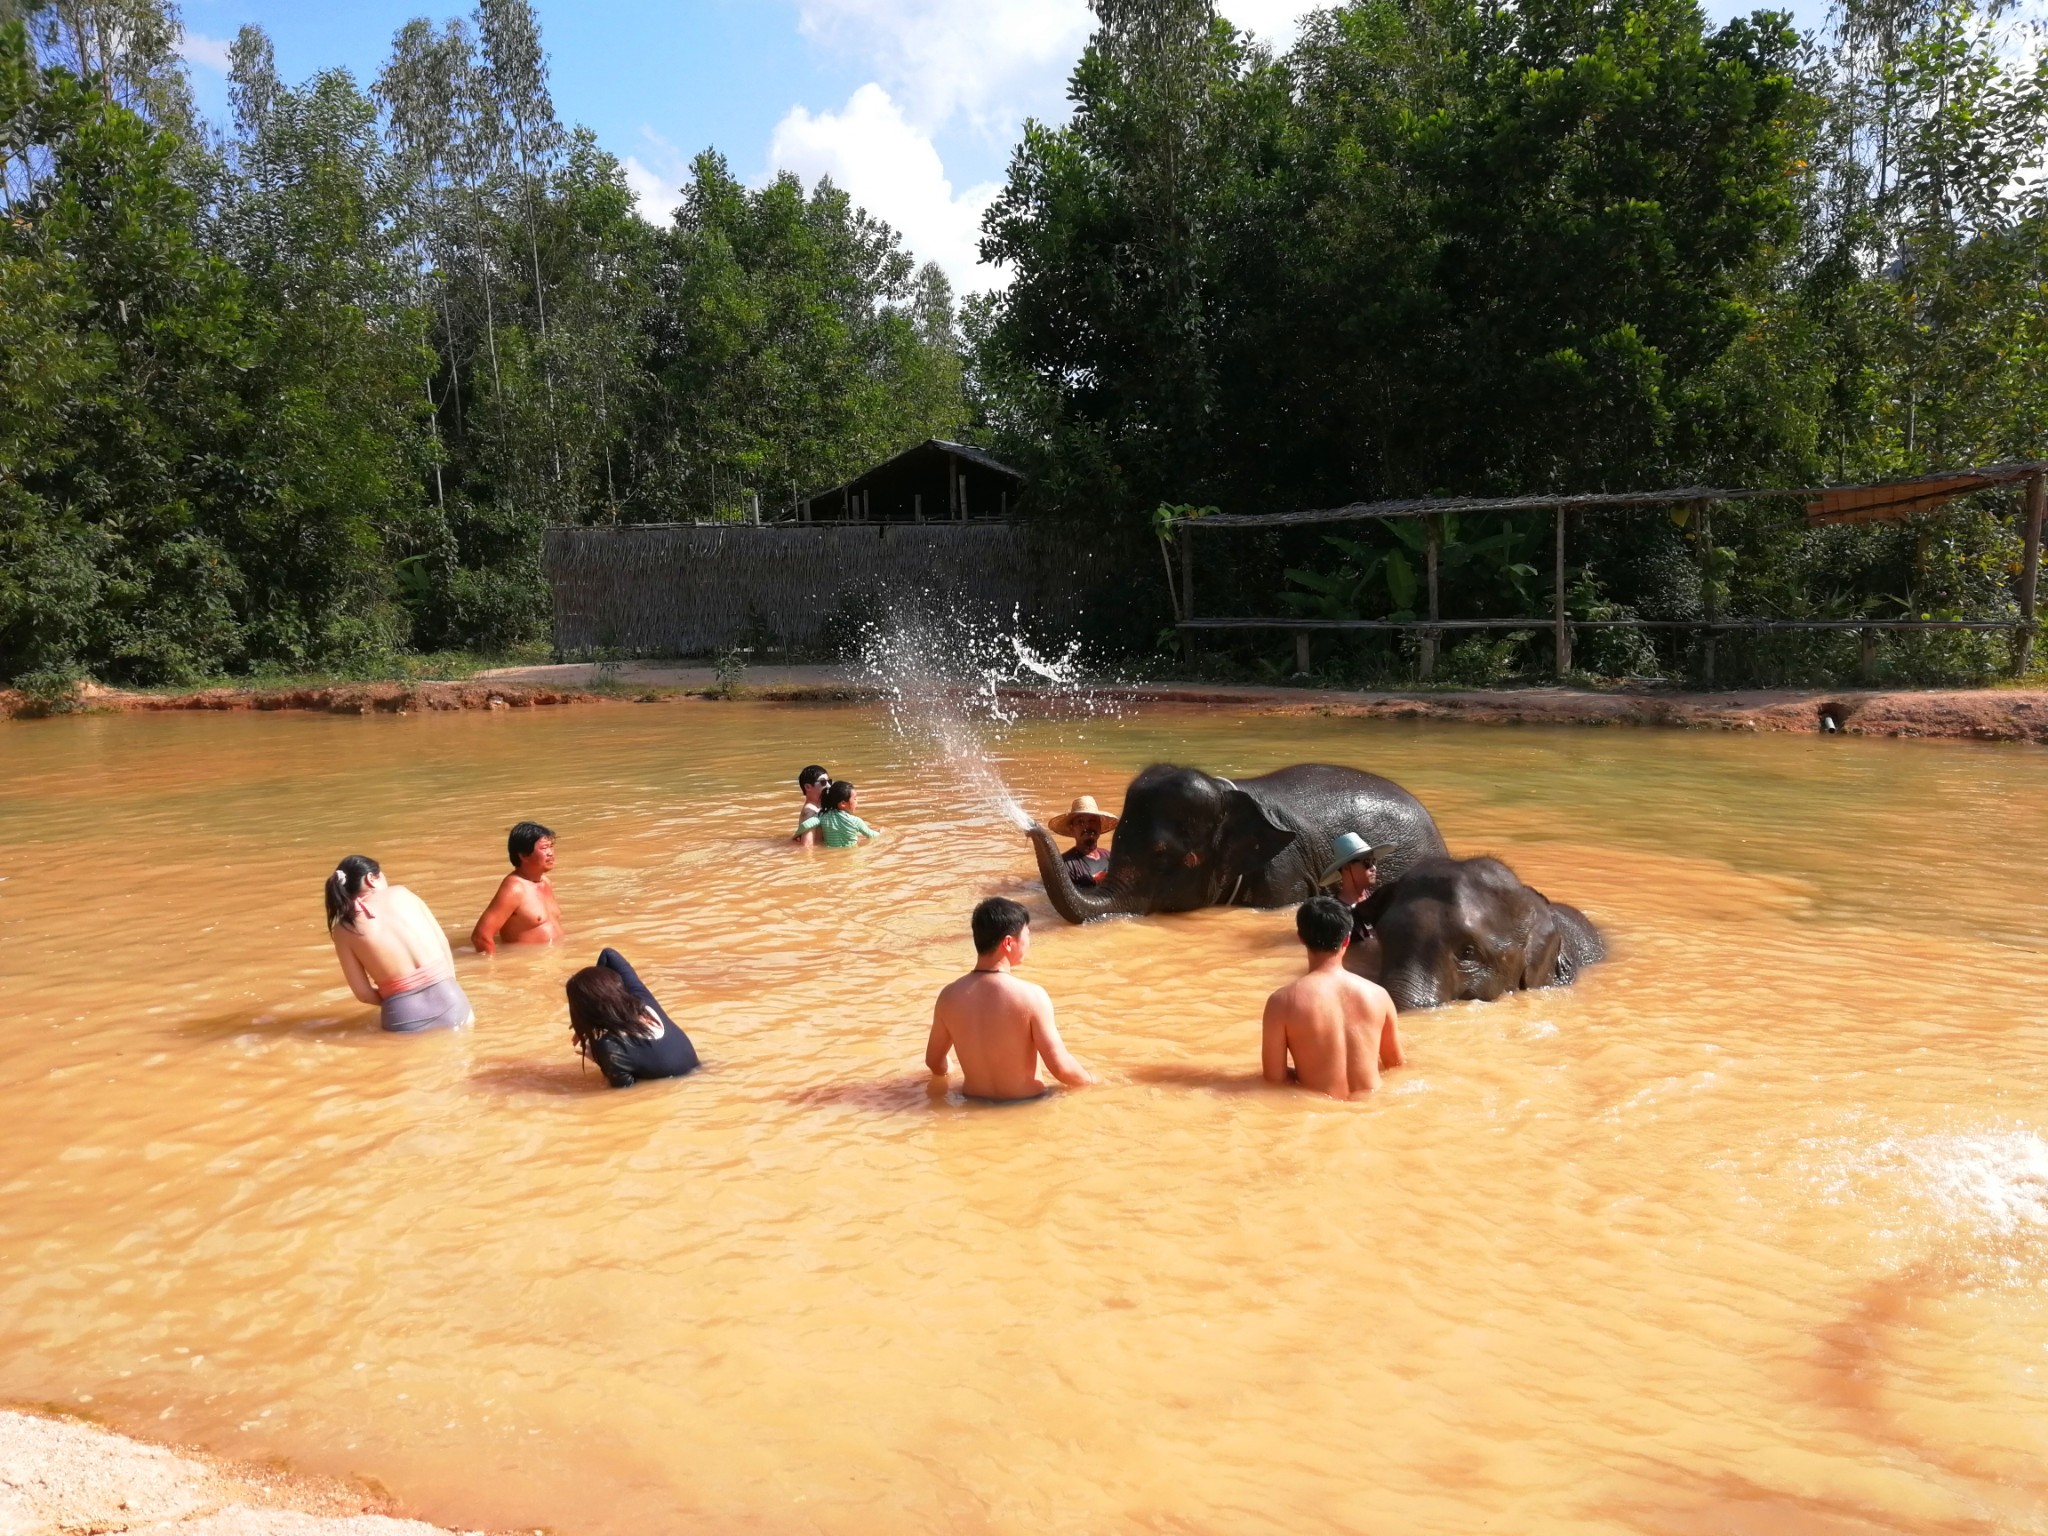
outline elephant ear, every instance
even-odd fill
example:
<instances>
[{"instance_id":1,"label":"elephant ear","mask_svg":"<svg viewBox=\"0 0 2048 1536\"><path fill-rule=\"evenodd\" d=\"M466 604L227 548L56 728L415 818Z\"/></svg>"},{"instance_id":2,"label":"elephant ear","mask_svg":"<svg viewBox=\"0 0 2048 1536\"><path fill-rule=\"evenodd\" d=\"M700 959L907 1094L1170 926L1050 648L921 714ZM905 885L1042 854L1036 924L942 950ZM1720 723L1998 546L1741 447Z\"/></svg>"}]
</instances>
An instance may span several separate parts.
<instances>
[{"instance_id":1,"label":"elephant ear","mask_svg":"<svg viewBox=\"0 0 2048 1536\"><path fill-rule=\"evenodd\" d=\"M1223 823L1219 840L1220 866L1225 870L1246 874L1263 867L1297 839L1299 833L1281 822L1273 810L1244 790L1233 788L1225 792Z\"/></svg>"},{"instance_id":2,"label":"elephant ear","mask_svg":"<svg viewBox=\"0 0 2048 1536\"><path fill-rule=\"evenodd\" d=\"M1523 968L1520 989L1529 990L1551 987L1571 978L1559 976L1559 960L1564 937L1555 918L1545 902L1538 918L1532 926L1525 941Z\"/></svg>"}]
</instances>

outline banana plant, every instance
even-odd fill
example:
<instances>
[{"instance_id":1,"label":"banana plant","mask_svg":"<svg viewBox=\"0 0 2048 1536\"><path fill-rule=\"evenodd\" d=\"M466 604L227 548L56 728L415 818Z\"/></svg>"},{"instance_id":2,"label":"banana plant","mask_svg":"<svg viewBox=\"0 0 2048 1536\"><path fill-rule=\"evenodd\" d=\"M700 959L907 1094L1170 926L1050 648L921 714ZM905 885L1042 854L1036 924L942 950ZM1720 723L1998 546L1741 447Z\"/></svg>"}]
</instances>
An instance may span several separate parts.
<instances>
[{"instance_id":1,"label":"banana plant","mask_svg":"<svg viewBox=\"0 0 2048 1536\"><path fill-rule=\"evenodd\" d=\"M1421 582L1417 571L1427 562L1428 529L1420 519L1388 520L1385 526L1397 543L1392 549L1374 549L1357 540L1327 535L1324 541L1342 557L1333 572L1288 569L1285 577L1298 589L1282 594L1291 609L1303 617L1354 619L1381 616L1397 621L1413 620ZM1457 514L1445 514L1438 556L1439 580L1448 589L1470 591L1472 576L1483 576L1488 598L1505 597L1522 613L1533 613L1541 599L1537 587L1538 568L1524 558L1543 538L1540 524L1509 525L1498 533L1463 539Z\"/></svg>"}]
</instances>

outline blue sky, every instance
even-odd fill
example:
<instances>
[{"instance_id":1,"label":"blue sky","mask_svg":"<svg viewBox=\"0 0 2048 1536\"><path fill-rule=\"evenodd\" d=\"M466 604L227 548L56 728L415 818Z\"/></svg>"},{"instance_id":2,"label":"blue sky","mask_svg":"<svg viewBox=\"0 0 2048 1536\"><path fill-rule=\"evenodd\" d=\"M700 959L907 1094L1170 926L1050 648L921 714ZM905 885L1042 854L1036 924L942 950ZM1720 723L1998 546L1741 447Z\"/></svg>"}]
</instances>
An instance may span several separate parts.
<instances>
[{"instance_id":1,"label":"blue sky","mask_svg":"<svg viewBox=\"0 0 2048 1536\"><path fill-rule=\"evenodd\" d=\"M918 258L940 261L961 288L983 289L1001 280L975 261L975 229L1000 180L1022 119L1064 116L1064 82L1090 28L1085 0L568 0L536 0L558 113L565 122L587 124L626 165L647 216L664 218L695 152L715 146L745 180L760 181L782 167L811 179L828 172L861 203L896 227ZM183 0L187 57L201 104L217 116L225 113L225 45L242 24L254 21L272 35L281 74L296 82L326 67L345 66L366 84L374 78L400 25L422 13L437 21L469 10L468 0ZM1220 8L1236 23L1283 45L1310 5L1291 0L1222 0ZM1707 0L1715 16L1750 9L1740 0ZM1794 9L1817 20L1823 7L1808 0Z\"/></svg>"}]
</instances>

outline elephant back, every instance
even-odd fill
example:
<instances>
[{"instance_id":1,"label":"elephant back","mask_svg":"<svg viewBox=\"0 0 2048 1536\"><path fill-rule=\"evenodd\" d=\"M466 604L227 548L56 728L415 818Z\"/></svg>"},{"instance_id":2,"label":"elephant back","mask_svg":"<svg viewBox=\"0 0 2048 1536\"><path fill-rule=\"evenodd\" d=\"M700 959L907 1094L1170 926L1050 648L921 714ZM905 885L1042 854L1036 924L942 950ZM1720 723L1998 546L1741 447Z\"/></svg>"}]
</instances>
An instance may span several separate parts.
<instances>
[{"instance_id":1,"label":"elephant back","mask_svg":"<svg viewBox=\"0 0 2048 1536\"><path fill-rule=\"evenodd\" d=\"M1268 871L1266 902L1276 905L1305 900L1319 889L1319 876L1334 855L1335 840L1345 832L1357 832L1376 848L1383 882L1397 879L1422 859L1445 856L1448 851L1432 815L1417 797L1389 779L1361 770L1334 765L1300 764L1238 783L1298 834L1295 843L1274 860Z\"/></svg>"}]
</instances>

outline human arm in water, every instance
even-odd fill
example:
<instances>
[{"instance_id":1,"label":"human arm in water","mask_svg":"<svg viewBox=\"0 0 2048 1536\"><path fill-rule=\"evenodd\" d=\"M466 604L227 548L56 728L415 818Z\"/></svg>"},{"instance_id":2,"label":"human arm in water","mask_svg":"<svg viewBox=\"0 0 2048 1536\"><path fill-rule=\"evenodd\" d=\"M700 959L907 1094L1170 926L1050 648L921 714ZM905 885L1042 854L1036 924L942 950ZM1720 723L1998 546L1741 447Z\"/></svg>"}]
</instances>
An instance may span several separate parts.
<instances>
[{"instance_id":1,"label":"human arm in water","mask_svg":"<svg viewBox=\"0 0 2048 1536\"><path fill-rule=\"evenodd\" d=\"M520 910L521 896L516 875L507 875L502 881L492 900L478 920L471 935L471 942L479 953L494 955L501 930Z\"/></svg>"},{"instance_id":2,"label":"human arm in water","mask_svg":"<svg viewBox=\"0 0 2048 1536\"><path fill-rule=\"evenodd\" d=\"M808 847L818 846L820 819L814 814L800 821L798 829L790 841L797 844Z\"/></svg>"},{"instance_id":3,"label":"human arm in water","mask_svg":"<svg viewBox=\"0 0 2048 1536\"><path fill-rule=\"evenodd\" d=\"M1053 1006L1049 997L1041 990L1032 1014L1033 1041L1048 1071L1061 1083L1070 1087L1089 1086L1097 1081L1066 1048L1055 1024Z\"/></svg>"},{"instance_id":4,"label":"human arm in water","mask_svg":"<svg viewBox=\"0 0 2048 1536\"><path fill-rule=\"evenodd\" d=\"M336 935L335 944L341 968L352 995L360 1002L373 1006L381 1005L382 998L369 978L357 955Z\"/></svg>"},{"instance_id":5,"label":"human arm in water","mask_svg":"<svg viewBox=\"0 0 2048 1536\"><path fill-rule=\"evenodd\" d=\"M952 1049L952 1039L935 1006L933 1022L929 1036L925 1056L927 1068L933 1076L943 1077L949 1074L949 1056Z\"/></svg>"},{"instance_id":6,"label":"human arm in water","mask_svg":"<svg viewBox=\"0 0 2048 1536\"><path fill-rule=\"evenodd\" d=\"M1386 1007L1386 1016L1380 1040L1379 1064L1382 1070L1405 1066L1406 1061L1398 1026L1398 1012L1389 997Z\"/></svg>"},{"instance_id":7,"label":"human arm in water","mask_svg":"<svg viewBox=\"0 0 2048 1536\"><path fill-rule=\"evenodd\" d=\"M1289 1065L1285 1025L1277 1005L1278 993L1268 1000L1264 1013L1262 1028L1262 1076L1267 1083L1283 1087L1295 1079L1295 1073Z\"/></svg>"}]
</instances>

